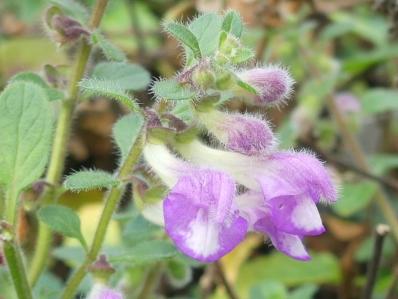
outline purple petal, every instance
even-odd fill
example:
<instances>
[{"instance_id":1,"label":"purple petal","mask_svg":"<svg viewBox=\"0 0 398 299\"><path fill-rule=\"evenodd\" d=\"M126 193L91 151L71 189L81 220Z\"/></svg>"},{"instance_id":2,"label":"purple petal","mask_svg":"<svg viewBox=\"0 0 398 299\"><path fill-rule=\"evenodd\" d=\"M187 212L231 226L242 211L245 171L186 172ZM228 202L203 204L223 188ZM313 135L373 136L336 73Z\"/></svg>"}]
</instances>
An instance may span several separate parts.
<instances>
[{"instance_id":1,"label":"purple petal","mask_svg":"<svg viewBox=\"0 0 398 299\"><path fill-rule=\"evenodd\" d=\"M337 192L331 178L326 169L320 161L311 154L303 152L284 151L271 154L265 163L266 173L257 177L266 200L269 200L275 197L290 195L300 195L309 196L316 203L323 199L329 202L334 202L337 198Z\"/></svg>"},{"instance_id":2,"label":"purple petal","mask_svg":"<svg viewBox=\"0 0 398 299\"><path fill-rule=\"evenodd\" d=\"M316 206L312 199L304 197L294 196L282 196L271 199L267 203L270 208L270 214L273 225L279 230L288 233L298 235L318 235L323 233L325 229Z\"/></svg>"},{"instance_id":3,"label":"purple petal","mask_svg":"<svg viewBox=\"0 0 398 299\"><path fill-rule=\"evenodd\" d=\"M164 213L166 230L171 239L176 243L177 248L187 255L202 262L210 262L215 261L230 251L243 240L247 231L247 221L239 215L238 211L233 202L235 191L235 186L233 180L228 176L222 172L209 170L195 170L188 174L179 178L177 184L173 187L164 202Z\"/></svg>"},{"instance_id":4,"label":"purple petal","mask_svg":"<svg viewBox=\"0 0 398 299\"><path fill-rule=\"evenodd\" d=\"M254 226L255 229L268 235L272 243L276 249L297 260L307 261L311 259L304 246L299 236L280 231L276 228L268 217L264 217L264 218L258 221Z\"/></svg>"},{"instance_id":5,"label":"purple petal","mask_svg":"<svg viewBox=\"0 0 398 299\"><path fill-rule=\"evenodd\" d=\"M102 284L98 283L94 285L94 286L86 299L123 299L123 295L119 292L112 289Z\"/></svg>"}]
</instances>

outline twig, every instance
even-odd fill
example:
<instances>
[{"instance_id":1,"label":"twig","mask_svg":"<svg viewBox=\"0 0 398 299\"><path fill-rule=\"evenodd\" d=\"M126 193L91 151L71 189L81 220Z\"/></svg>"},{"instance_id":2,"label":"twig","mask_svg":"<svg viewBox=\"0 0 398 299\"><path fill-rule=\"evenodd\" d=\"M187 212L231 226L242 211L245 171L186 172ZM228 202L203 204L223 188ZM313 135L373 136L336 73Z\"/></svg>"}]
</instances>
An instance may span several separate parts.
<instances>
[{"instance_id":1,"label":"twig","mask_svg":"<svg viewBox=\"0 0 398 299\"><path fill-rule=\"evenodd\" d=\"M146 299L150 298L154 288L162 272L162 268L160 264L158 263L153 266L153 267L149 269L147 274L145 278L144 284L142 288L136 298L139 299Z\"/></svg>"},{"instance_id":2,"label":"twig","mask_svg":"<svg viewBox=\"0 0 398 299\"><path fill-rule=\"evenodd\" d=\"M221 263L217 261L217 262L214 263L214 265L216 269L222 284L224 286L228 296L231 299L239 299L239 298L234 289L228 281L223 270Z\"/></svg>"},{"instance_id":3,"label":"twig","mask_svg":"<svg viewBox=\"0 0 398 299\"><path fill-rule=\"evenodd\" d=\"M373 256L368 266L367 273L367 281L364 289L362 295L361 299L371 299L374 286L376 279L381 257L384 241L387 234L389 233L390 229L387 225L381 224L376 226L375 235L375 240L374 245Z\"/></svg>"},{"instance_id":4,"label":"twig","mask_svg":"<svg viewBox=\"0 0 398 299\"><path fill-rule=\"evenodd\" d=\"M398 294L398 266L394 271L394 277L388 292L386 298L387 299L396 299L396 295Z\"/></svg>"}]
</instances>

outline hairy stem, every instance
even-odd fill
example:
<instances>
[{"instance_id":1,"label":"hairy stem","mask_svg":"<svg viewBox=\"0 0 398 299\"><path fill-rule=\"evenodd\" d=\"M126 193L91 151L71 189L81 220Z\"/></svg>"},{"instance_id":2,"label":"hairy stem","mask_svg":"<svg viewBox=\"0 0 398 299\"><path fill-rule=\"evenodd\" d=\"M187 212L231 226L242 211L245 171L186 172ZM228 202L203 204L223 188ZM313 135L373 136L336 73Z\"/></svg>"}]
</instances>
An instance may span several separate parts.
<instances>
[{"instance_id":1,"label":"hairy stem","mask_svg":"<svg viewBox=\"0 0 398 299\"><path fill-rule=\"evenodd\" d=\"M86 67L91 51L91 45L84 39L82 39L75 65L69 82L68 99L63 102L61 108L57 123L50 161L46 177L46 181L51 185L44 193L41 199L44 206L54 200L56 187L59 183L63 172L67 149L67 144L70 134L73 115L78 98L79 89L78 84L84 75ZM38 236L35 253L34 252L29 274L29 280L32 286L36 283L40 275L45 267L51 245L52 234L50 229L44 223L39 223ZM90 28L94 29L98 27L104 13L108 0L97 0L89 24Z\"/></svg>"},{"instance_id":2,"label":"hairy stem","mask_svg":"<svg viewBox=\"0 0 398 299\"><path fill-rule=\"evenodd\" d=\"M28 281L23 261L23 256L22 251L17 242L16 238L17 225L16 216L18 209L18 193L11 187L6 193L6 201L7 203L5 216L5 220L10 227L6 229L6 239L3 243L3 251L14 287L15 290L19 299L28 299L32 298L31 290Z\"/></svg>"},{"instance_id":3,"label":"hairy stem","mask_svg":"<svg viewBox=\"0 0 398 299\"><path fill-rule=\"evenodd\" d=\"M3 242L3 250L4 254L8 267L14 286L16 292L19 299L31 299L32 295L30 287L27 278L22 255L21 251L19 247L14 240L13 240Z\"/></svg>"},{"instance_id":4,"label":"hairy stem","mask_svg":"<svg viewBox=\"0 0 398 299\"><path fill-rule=\"evenodd\" d=\"M367 161L364 153L362 149L354 135L350 131L347 123L343 115L336 104L332 96L327 97L327 103L329 110L333 116L338 126L344 142L347 148L352 154L353 159L360 168L365 171L371 173L371 170ZM398 242L398 219L388 199L381 188L379 186L375 196L376 203L379 207L384 216L391 228L394 237Z\"/></svg>"},{"instance_id":5,"label":"hairy stem","mask_svg":"<svg viewBox=\"0 0 398 299\"><path fill-rule=\"evenodd\" d=\"M70 299L74 297L76 290L87 273L87 267L96 260L99 253L102 247L105 237L111 218L117 207L120 199L125 189L124 185L113 187L107 194L105 201L105 205L102 212L92 243L84 261L71 277L68 282L64 291L61 297L63 299ZM127 177L138 160L141 154L145 138L141 137L135 143L126 159L118 172L118 179L122 180Z\"/></svg>"}]
</instances>

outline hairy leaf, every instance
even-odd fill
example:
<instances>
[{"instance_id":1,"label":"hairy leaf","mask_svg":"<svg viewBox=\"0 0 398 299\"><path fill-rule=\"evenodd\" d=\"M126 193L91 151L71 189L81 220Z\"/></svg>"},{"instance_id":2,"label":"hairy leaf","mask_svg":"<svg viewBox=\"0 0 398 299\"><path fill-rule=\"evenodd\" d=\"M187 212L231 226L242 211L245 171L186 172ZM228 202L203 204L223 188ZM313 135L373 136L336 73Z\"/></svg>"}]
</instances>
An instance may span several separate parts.
<instances>
[{"instance_id":1,"label":"hairy leaf","mask_svg":"<svg viewBox=\"0 0 398 299\"><path fill-rule=\"evenodd\" d=\"M184 87L180 84L174 79L170 79L166 80L156 81L152 87L152 90L157 99L160 100L164 99L169 100L190 100L195 97L195 93L189 89Z\"/></svg>"},{"instance_id":2,"label":"hairy leaf","mask_svg":"<svg viewBox=\"0 0 398 299\"><path fill-rule=\"evenodd\" d=\"M92 76L94 78L98 78L102 80L108 80L114 82L123 90L141 90L146 88L150 82L150 74L142 67L136 64L117 62L104 62L98 64L94 69Z\"/></svg>"},{"instance_id":3,"label":"hairy leaf","mask_svg":"<svg viewBox=\"0 0 398 299\"><path fill-rule=\"evenodd\" d=\"M79 85L84 93L88 96L102 96L110 98L118 101L125 105L132 110L137 110L137 105L133 99L129 95L119 84L117 81L113 81L105 79L92 78L90 79L84 79L79 82Z\"/></svg>"},{"instance_id":4,"label":"hairy leaf","mask_svg":"<svg viewBox=\"0 0 398 299\"><path fill-rule=\"evenodd\" d=\"M0 183L5 185L8 188L14 188L15 191L19 191L39 178L43 173L48 160L51 144L51 139L53 127L53 123L51 107L44 89L37 85L32 83L19 81L10 83L0 96Z\"/></svg>"},{"instance_id":5,"label":"hairy leaf","mask_svg":"<svg viewBox=\"0 0 398 299\"><path fill-rule=\"evenodd\" d=\"M185 26L181 24L172 22L165 25L165 29L178 40L186 46L191 49L195 58L200 59L202 55L201 52L200 48L199 43L195 35Z\"/></svg>"},{"instance_id":6,"label":"hairy leaf","mask_svg":"<svg viewBox=\"0 0 398 299\"><path fill-rule=\"evenodd\" d=\"M41 208L37 213L39 220L43 222L48 225L51 229L68 237L74 238L80 241L83 247L87 248L87 246L83 236L81 232L81 225L79 216L70 208L59 205L49 205Z\"/></svg>"},{"instance_id":7,"label":"hairy leaf","mask_svg":"<svg viewBox=\"0 0 398 299\"><path fill-rule=\"evenodd\" d=\"M64 96L63 92L57 89L50 87L38 74L31 72L22 72L17 74L10 79L10 82L18 82L16 81L30 82L38 85L43 88L46 93L48 98L50 101L61 100L65 97Z\"/></svg>"},{"instance_id":8,"label":"hairy leaf","mask_svg":"<svg viewBox=\"0 0 398 299\"><path fill-rule=\"evenodd\" d=\"M173 245L167 241L163 240L154 240L150 241L142 242L137 245L131 248L128 253L116 256L110 257L110 261L116 263L122 263L133 264L133 265L150 263L169 258L174 257L177 253L177 252Z\"/></svg>"},{"instance_id":9,"label":"hairy leaf","mask_svg":"<svg viewBox=\"0 0 398 299\"><path fill-rule=\"evenodd\" d=\"M127 60L126 56L123 51L122 51L113 44L102 35L99 31L95 31L91 36L93 43L97 45L102 51L105 57L109 60L118 62L122 62Z\"/></svg>"},{"instance_id":10,"label":"hairy leaf","mask_svg":"<svg viewBox=\"0 0 398 299\"><path fill-rule=\"evenodd\" d=\"M64 183L64 187L68 190L77 192L95 189L105 188L109 188L118 185L119 183L118 179L111 174L107 172L98 170L82 170L84 171L79 171L72 174L67 177Z\"/></svg>"},{"instance_id":11,"label":"hairy leaf","mask_svg":"<svg viewBox=\"0 0 398 299\"><path fill-rule=\"evenodd\" d=\"M231 33L237 37L240 38L241 35L243 30L243 26L242 21L239 15L236 11L230 10L225 16L222 25L222 29L226 32Z\"/></svg>"},{"instance_id":12,"label":"hairy leaf","mask_svg":"<svg viewBox=\"0 0 398 299\"><path fill-rule=\"evenodd\" d=\"M132 113L123 117L116 122L113 128L113 137L120 151L121 155L121 159L120 164L124 161L128 154L131 148L134 144L138 137L141 131L144 124L144 119L142 115L138 113Z\"/></svg>"}]
</instances>

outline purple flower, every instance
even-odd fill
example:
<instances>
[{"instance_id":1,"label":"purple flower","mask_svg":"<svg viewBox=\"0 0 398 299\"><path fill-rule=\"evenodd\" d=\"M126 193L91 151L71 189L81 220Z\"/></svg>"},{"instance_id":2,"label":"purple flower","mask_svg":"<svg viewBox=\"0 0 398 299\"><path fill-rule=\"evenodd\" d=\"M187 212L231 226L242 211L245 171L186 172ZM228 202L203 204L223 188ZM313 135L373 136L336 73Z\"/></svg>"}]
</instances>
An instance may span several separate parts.
<instances>
[{"instance_id":1,"label":"purple flower","mask_svg":"<svg viewBox=\"0 0 398 299\"><path fill-rule=\"evenodd\" d=\"M230 175L239 183L252 190L240 196L236 200L241 215L247 220L250 229L267 234L276 248L282 252L294 258L308 261L309 257L301 241L304 236L312 236L322 234L325 230L315 204L321 201L334 202L337 198L337 192L331 178L323 164L311 154L304 152L282 151L259 157L253 157L212 149L198 142L194 142L190 145L186 145L180 148L181 152L192 161L199 164L212 165L224 171Z\"/></svg>"},{"instance_id":2,"label":"purple flower","mask_svg":"<svg viewBox=\"0 0 398 299\"><path fill-rule=\"evenodd\" d=\"M356 96L350 93L346 92L342 92L335 95L334 100L336 103L339 109L346 114L359 112L361 109L361 104Z\"/></svg>"},{"instance_id":3,"label":"purple flower","mask_svg":"<svg viewBox=\"0 0 398 299\"><path fill-rule=\"evenodd\" d=\"M247 155L257 155L269 152L275 147L276 143L272 130L266 121L249 114L232 113L230 114L215 110L207 113L199 113L199 118L206 127L208 131L218 139L227 149Z\"/></svg>"},{"instance_id":4,"label":"purple flower","mask_svg":"<svg viewBox=\"0 0 398 299\"><path fill-rule=\"evenodd\" d=\"M265 105L278 104L282 102L290 96L294 82L287 70L278 66L273 65L265 67L249 69L238 74L241 80L249 84L255 88L259 96L248 95L247 93L245 99L248 100L251 104L258 105Z\"/></svg>"},{"instance_id":5,"label":"purple flower","mask_svg":"<svg viewBox=\"0 0 398 299\"><path fill-rule=\"evenodd\" d=\"M243 240L247 231L247 221L240 216L234 200L235 196L235 182L226 174L217 170L199 168L177 158L163 145L147 144L144 150L144 156L153 169L171 189L163 203L163 212L166 231L179 250L190 257L203 262L211 262L217 260L230 251Z\"/></svg>"},{"instance_id":6,"label":"purple flower","mask_svg":"<svg viewBox=\"0 0 398 299\"><path fill-rule=\"evenodd\" d=\"M203 262L211 262L217 260L229 252L243 240L247 231L247 221L239 215L237 207L234 202L235 192L235 185L232 179L227 175L221 172L212 170L195 170L190 173L181 177L165 199L164 206L165 227L168 234L182 252L191 257Z\"/></svg>"},{"instance_id":7,"label":"purple flower","mask_svg":"<svg viewBox=\"0 0 398 299\"><path fill-rule=\"evenodd\" d=\"M103 284L100 283L96 283L93 287L88 296L86 299L123 299L123 295L119 292L112 289Z\"/></svg>"}]
</instances>

